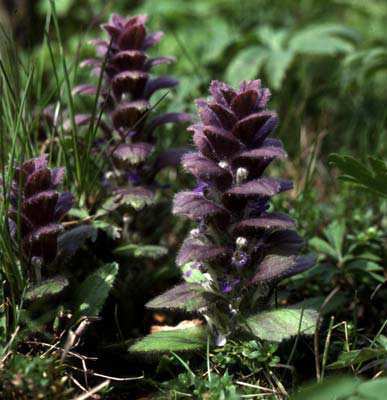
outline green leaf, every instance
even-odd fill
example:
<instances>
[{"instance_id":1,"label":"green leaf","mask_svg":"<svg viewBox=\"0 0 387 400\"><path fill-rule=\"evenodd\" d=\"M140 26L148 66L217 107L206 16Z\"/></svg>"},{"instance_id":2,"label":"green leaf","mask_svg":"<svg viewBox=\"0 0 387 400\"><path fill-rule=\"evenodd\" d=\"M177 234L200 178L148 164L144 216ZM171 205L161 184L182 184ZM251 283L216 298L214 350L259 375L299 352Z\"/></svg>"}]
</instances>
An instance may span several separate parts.
<instances>
[{"instance_id":1,"label":"green leaf","mask_svg":"<svg viewBox=\"0 0 387 400\"><path fill-rule=\"evenodd\" d=\"M357 389L357 394L361 396L361 399L372 400L386 400L387 382L387 378L379 378L381 379L370 380L359 385Z\"/></svg>"},{"instance_id":2,"label":"green leaf","mask_svg":"<svg viewBox=\"0 0 387 400\"><path fill-rule=\"evenodd\" d=\"M203 290L201 286L196 284L183 283L177 286L158 296L146 304L146 307L156 309L181 309L189 312L198 310L206 305L206 301L202 294Z\"/></svg>"},{"instance_id":3,"label":"green leaf","mask_svg":"<svg viewBox=\"0 0 387 400\"><path fill-rule=\"evenodd\" d=\"M298 334L314 334L318 312L312 309L290 308L279 308L274 310L266 311L250 317L246 321L246 325L249 331L256 336L262 339L271 341L280 342Z\"/></svg>"},{"instance_id":4,"label":"green leaf","mask_svg":"<svg viewBox=\"0 0 387 400\"><path fill-rule=\"evenodd\" d=\"M119 269L118 263L114 262L102 266L86 278L77 291L76 296L76 306L77 308L76 319L80 317L81 315L94 316L98 315L102 309L113 285Z\"/></svg>"},{"instance_id":5,"label":"green leaf","mask_svg":"<svg viewBox=\"0 0 387 400\"><path fill-rule=\"evenodd\" d=\"M118 194L107 199L99 211L99 215L114 211L122 206L127 206L131 207L135 210L140 210L154 202L154 197L153 193L149 190L139 187L135 187L137 188L133 188L129 191Z\"/></svg>"},{"instance_id":6,"label":"green leaf","mask_svg":"<svg viewBox=\"0 0 387 400\"><path fill-rule=\"evenodd\" d=\"M33 301L39 299L49 297L60 293L69 285L68 279L62 276L58 276L51 279L46 280L39 284L28 289L25 295L25 299L28 301Z\"/></svg>"},{"instance_id":7,"label":"green leaf","mask_svg":"<svg viewBox=\"0 0 387 400\"><path fill-rule=\"evenodd\" d=\"M353 50L353 42L356 38L354 31L344 27L342 25L326 24L313 24L295 33L289 41L289 48L296 52L300 53L316 55L333 55L339 53L347 53Z\"/></svg>"},{"instance_id":8,"label":"green leaf","mask_svg":"<svg viewBox=\"0 0 387 400\"><path fill-rule=\"evenodd\" d=\"M383 351L382 349L378 348L365 348L358 350L354 350L347 352L341 353L338 360L328 366L328 368L333 369L340 369L354 365L355 366L373 359L384 359L387 355L387 351Z\"/></svg>"},{"instance_id":9,"label":"green leaf","mask_svg":"<svg viewBox=\"0 0 387 400\"><path fill-rule=\"evenodd\" d=\"M387 163L382 160L375 157L370 156L369 159L370 164L375 174L380 175L385 175L385 176L387 180Z\"/></svg>"},{"instance_id":10,"label":"green leaf","mask_svg":"<svg viewBox=\"0 0 387 400\"><path fill-rule=\"evenodd\" d=\"M326 379L321 383L317 384L307 385L302 388L296 394L291 397L291 400L333 400L346 399L353 394L361 382L358 378L352 377L342 377L338 378L331 378Z\"/></svg>"},{"instance_id":11,"label":"green leaf","mask_svg":"<svg viewBox=\"0 0 387 400\"><path fill-rule=\"evenodd\" d=\"M278 90L281 86L286 74L286 72L290 66L293 60L295 55L293 51L288 49L278 49L280 50L273 51L269 53L265 66L265 70L271 85L274 89Z\"/></svg>"},{"instance_id":12,"label":"green leaf","mask_svg":"<svg viewBox=\"0 0 387 400\"><path fill-rule=\"evenodd\" d=\"M328 255L336 259L338 258L338 255L334 248L327 242L321 238L315 237L316 238L312 238L309 242L309 245L318 252L323 254Z\"/></svg>"},{"instance_id":13,"label":"green leaf","mask_svg":"<svg viewBox=\"0 0 387 400\"><path fill-rule=\"evenodd\" d=\"M67 15L74 3L74 0L56 0L55 2L56 12L59 17L63 17L63 16ZM38 7L38 11L39 11L41 15L45 15L51 10L50 5L50 0L40 0Z\"/></svg>"},{"instance_id":14,"label":"green leaf","mask_svg":"<svg viewBox=\"0 0 387 400\"><path fill-rule=\"evenodd\" d=\"M225 74L227 82L234 86L238 84L241 80L241 76L247 80L256 78L258 72L262 67L267 55L266 50L262 47L256 46L247 48L239 52L233 59L228 66Z\"/></svg>"},{"instance_id":15,"label":"green leaf","mask_svg":"<svg viewBox=\"0 0 387 400\"><path fill-rule=\"evenodd\" d=\"M156 332L141 339L129 348L129 352L141 352L145 353L152 352L166 352L193 351L205 348L207 341L207 330L203 325L198 327L192 327L184 329L176 329Z\"/></svg>"},{"instance_id":16,"label":"green leaf","mask_svg":"<svg viewBox=\"0 0 387 400\"><path fill-rule=\"evenodd\" d=\"M369 158L372 169L368 169L366 165L361 164L358 160L351 156L340 155L334 153L329 156L329 161L338 167L342 171L344 175L340 177L343 180L350 182L368 190L378 195L387 197L387 181L386 166L384 161L374 158Z\"/></svg>"},{"instance_id":17,"label":"green leaf","mask_svg":"<svg viewBox=\"0 0 387 400\"><path fill-rule=\"evenodd\" d=\"M138 258L149 258L156 259L160 258L164 256L168 253L168 249L162 246L152 245L144 245L130 244L126 244L115 249L114 252L115 254L132 256Z\"/></svg>"},{"instance_id":18,"label":"green leaf","mask_svg":"<svg viewBox=\"0 0 387 400\"><path fill-rule=\"evenodd\" d=\"M325 234L330 243L335 249L337 254L343 255L342 254L343 246L345 231L345 223L342 221L335 221L328 225L328 226L324 231Z\"/></svg>"}]
</instances>

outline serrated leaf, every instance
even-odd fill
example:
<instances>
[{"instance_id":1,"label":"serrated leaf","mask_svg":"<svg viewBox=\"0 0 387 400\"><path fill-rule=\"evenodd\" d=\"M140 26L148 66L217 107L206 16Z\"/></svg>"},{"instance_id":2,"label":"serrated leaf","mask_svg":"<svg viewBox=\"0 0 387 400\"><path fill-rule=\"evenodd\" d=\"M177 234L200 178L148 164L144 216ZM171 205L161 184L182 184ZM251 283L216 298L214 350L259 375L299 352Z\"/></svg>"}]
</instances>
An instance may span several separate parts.
<instances>
[{"instance_id":1,"label":"serrated leaf","mask_svg":"<svg viewBox=\"0 0 387 400\"><path fill-rule=\"evenodd\" d=\"M372 170L367 168L367 166L362 164L358 160L351 156L341 155L334 153L329 156L329 161L338 167L344 175L340 176L340 179L361 186L359 187L378 195L387 197L387 175L385 171L385 164L383 161L373 157L369 158Z\"/></svg>"},{"instance_id":2,"label":"serrated leaf","mask_svg":"<svg viewBox=\"0 0 387 400\"><path fill-rule=\"evenodd\" d=\"M200 285L194 284L184 283L177 286L158 296L146 304L146 307L154 309L179 309L184 310L189 312L198 310L199 308L204 307L206 303L205 299L202 294L203 290Z\"/></svg>"},{"instance_id":3,"label":"serrated leaf","mask_svg":"<svg viewBox=\"0 0 387 400\"><path fill-rule=\"evenodd\" d=\"M280 342L298 334L313 334L315 330L317 317L317 311L312 309L290 308L279 308L277 309L263 312L248 318L245 322L248 331L262 339L271 341Z\"/></svg>"},{"instance_id":4,"label":"serrated leaf","mask_svg":"<svg viewBox=\"0 0 387 400\"><path fill-rule=\"evenodd\" d=\"M132 256L138 258L149 258L156 259L160 258L164 256L168 253L168 249L162 246L152 245L144 245L130 244L126 244L115 249L114 252L115 254Z\"/></svg>"},{"instance_id":5,"label":"serrated leaf","mask_svg":"<svg viewBox=\"0 0 387 400\"><path fill-rule=\"evenodd\" d=\"M113 286L119 268L118 263L114 262L102 266L93 273L87 277L77 290L75 303L77 311L76 318L82 315L95 316L99 314L103 307L111 289Z\"/></svg>"},{"instance_id":6,"label":"serrated leaf","mask_svg":"<svg viewBox=\"0 0 387 400\"><path fill-rule=\"evenodd\" d=\"M160 352L166 352L193 351L201 349L205 347L207 342L207 329L203 326L196 327L192 327L184 329L175 329L156 332L144 337L129 348L129 352L139 352L143 353Z\"/></svg>"},{"instance_id":7,"label":"serrated leaf","mask_svg":"<svg viewBox=\"0 0 387 400\"><path fill-rule=\"evenodd\" d=\"M68 286L69 282L67 278L62 276L58 276L51 279L46 280L39 284L28 289L25 295L25 299L28 301L33 301L39 299L46 298L60 293Z\"/></svg>"}]
</instances>

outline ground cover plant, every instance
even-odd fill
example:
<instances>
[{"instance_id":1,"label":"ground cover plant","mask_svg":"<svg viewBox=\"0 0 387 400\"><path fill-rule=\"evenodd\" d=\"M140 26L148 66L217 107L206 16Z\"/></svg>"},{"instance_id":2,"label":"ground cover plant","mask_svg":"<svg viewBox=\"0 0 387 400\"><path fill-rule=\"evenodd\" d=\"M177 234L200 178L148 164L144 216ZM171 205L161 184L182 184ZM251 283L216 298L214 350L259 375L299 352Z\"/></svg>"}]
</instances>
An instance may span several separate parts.
<instances>
[{"instance_id":1,"label":"ground cover plant","mask_svg":"<svg viewBox=\"0 0 387 400\"><path fill-rule=\"evenodd\" d=\"M200 0L188 3L176 0L142 1L60 0L0 2L0 383L1 399L121 399L144 398L177 399L383 399L387 387L386 290L386 112L386 3L375 0L366 3L350 0L292 2Z\"/></svg>"}]
</instances>

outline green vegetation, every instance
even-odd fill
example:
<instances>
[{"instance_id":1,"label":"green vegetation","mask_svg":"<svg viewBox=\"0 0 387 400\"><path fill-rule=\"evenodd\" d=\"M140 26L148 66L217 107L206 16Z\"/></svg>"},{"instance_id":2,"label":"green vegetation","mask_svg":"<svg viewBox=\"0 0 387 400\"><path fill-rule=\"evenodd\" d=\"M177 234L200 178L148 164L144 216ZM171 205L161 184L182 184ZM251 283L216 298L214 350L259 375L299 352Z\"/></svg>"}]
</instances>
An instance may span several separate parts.
<instances>
[{"instance_id":1,"label":"green vegetation","mask_svg":"<svg viewBox=\"0 0 387 400\"><path fill-rule=\"evenodd\" d=\"M0 5L0 399L78 399L88 398L233 399L383 400L387 389L387 289L386 285L387 203L387 91L387 3L382 0L279 0L203 0L113 1L91 0L10 0ZM247 96L260 96L266 86L272 91L268 109L278 112L278 125L269 140L280 139L288 157L277 142L241 139L248 149L275 162L264 175L293 182L293 189L272 198L259 216L272 226L261 226L247 201L270 196L288 188L276 188L274 180L254 188L260 195L243 192L242 186L259 180L263 164L242 158L229 176L225 171L236 161L229 147L235 145L236 114L245 112L246 103L224 115L223 143L216 134L217 117L212 120L211 152L186 127L198 124L197 106L203 112L204 102L194 100L208 97L211 81L224 82L237 89L242 81L260 79L263 86L240 90ZM274 130L274 119L255 119L264 108L247 112L257 125L246 125L242 133L273 122L266 131ZM226 104L217 97L215 115ZM200 178L193 197L194 179L187 171ZM173 214L171 210L193 218L193 222ZM225 156L211 164L214 153ZM200 160L188 153L199 150ZM236 238L229 239L233 229L239 232Z\"/></svg>"}]
</instances>

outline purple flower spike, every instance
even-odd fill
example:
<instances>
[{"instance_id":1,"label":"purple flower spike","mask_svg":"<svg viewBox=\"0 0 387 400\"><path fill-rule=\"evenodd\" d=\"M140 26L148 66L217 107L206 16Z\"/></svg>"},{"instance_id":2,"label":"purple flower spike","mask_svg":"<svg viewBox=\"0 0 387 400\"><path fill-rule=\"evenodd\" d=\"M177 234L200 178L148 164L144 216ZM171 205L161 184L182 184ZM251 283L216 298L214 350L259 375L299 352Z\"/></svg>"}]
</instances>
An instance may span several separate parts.
<instances>
[{"instance_id":1,"label":"purple flower spike","mask_svg":"<svg viewBox=\"0 0 387 400\"><path fill-rule=\"evenodd\" d=\"M164 113L153 116L152 107L154 103L151 98L156 92L173 88L178 84L177 80L168 76L153 76L152 70L160 64L169 64L175 60L171 57L157 57L153 58L147 53L149 49L158 43L163 36L162 32L149 33L146 28L147 16L143 15L127 18L114 14L109 22L102 26L108 36L108 40L95 40L91 42L95 47L97 58L85 60L81 65L90 68L99 75L104 65L102 89L100 91L101 105L105 111L102 116L100 125L105 134L105 138L112 144L110 149L115 167L121 171L120 175L124 178L117 186L126 185L131 179L129 175L136 174L139 178L137 183L144 183L158 172L160 163L157 158L154 165L150 165L150 157L153 152L156 139L154 134L155 130L166 125L190 121L190 115L183 113ZM74 89L74 94L95 96L97 92L97 87L89 84L82 84ZM80 115L75 118L79 123L90 122L90 115Z\"/></svg>"},{"instance_id":2,"label":"purple flower spike","mask_svg":"<svg viewBox=\"0 0 387 400\"><path fill-rule=\"evenodd\" d=\"M265 171L272 161L286 157L281 141L270 137L278 122L276 113L266 109L270 96L269 90L262 87L260 80L243 81L237 90L222 82L213 81L210 86L211 99L196 101L200 122L188 128L192 135L197 152L184 154L181 165L197 179L197 185L193 190L180 192L175 196L173 211L206 226L205 230L197 229L184 241L176 262L182 267L186 261L202 261L204 266L203 272L211 275L221 293L230 295L230 299L239 299L249 292L244 289L264 284L273 285L282 279L301 272L313 265L313 259L297 255L302 245L302 240L295 231L295 222L286 215L268 211L271 197L292 188L292 182L265 176Z\"/></svg>"},{"instance_id":3,"label":"purple flower spike","mask_svg":"<svg viewBox=\"0 0 387 400\"><path fill-rule=\"evenodd\" d=\"M58 185L62 182L64 174L64 168L48 169L46 155L26 161L20 166L16 168L11 188L10 197L11 206L8 213L11 234L16 241L19 231L24 258L30 263L32 259L35 263L49 264L57 257L57 242L59 234L64 230L61 221L73 205L74 200L72 194L67 192L61 193L57 191Z\"/></svg>"}]
</instances>

